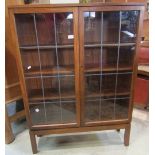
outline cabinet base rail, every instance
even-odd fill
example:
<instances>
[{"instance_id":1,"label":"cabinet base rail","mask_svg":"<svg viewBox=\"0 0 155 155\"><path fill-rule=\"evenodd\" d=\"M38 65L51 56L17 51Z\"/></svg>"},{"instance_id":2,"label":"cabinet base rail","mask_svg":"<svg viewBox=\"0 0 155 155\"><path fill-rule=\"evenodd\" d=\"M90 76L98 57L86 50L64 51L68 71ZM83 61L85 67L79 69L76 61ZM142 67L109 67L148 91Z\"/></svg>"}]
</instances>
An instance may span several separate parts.
<instances>
[{"instance_id":1,"label":"cabinet base rail","mask_svg":"<svg viewBox=\"0 0 155 155\"><path fill-rule=\"evenodd\" d=\"M124 136L124 144L125 146L129 146L130 133L131 125L130 123L126 124L112 125L100 126L84 127L68 128L62 129L40 130L31 130L29 131L31 143L32 149L33 154L36 154L38 151L37 147L36 136L40 137L45 135L56 134L72 133L81 132L97 131L106 130L115 130L119 131L121 129L125 129Z\"/></svg>"}]
</instances>

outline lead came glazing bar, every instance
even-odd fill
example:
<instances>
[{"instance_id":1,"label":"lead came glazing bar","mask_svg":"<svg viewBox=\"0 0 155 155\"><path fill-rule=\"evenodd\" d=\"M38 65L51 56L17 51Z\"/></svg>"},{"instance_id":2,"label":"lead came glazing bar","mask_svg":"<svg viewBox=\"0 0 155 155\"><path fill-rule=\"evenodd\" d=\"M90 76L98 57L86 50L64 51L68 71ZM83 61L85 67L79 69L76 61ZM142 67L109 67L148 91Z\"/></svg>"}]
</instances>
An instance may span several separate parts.
<instances>
[{"instance_id":1,"label":"lead came glazing bar","mask_svg":"<svg viewBox=\"0 0 155 155\"><path fill-rule=\"evenodd\" d=\"M39 61L40 68L41 82L42 90L44 105L44 109L45 121L47 121L46 107L45 103L45 99L44 94L45 96L44 91L44 85L42 75L42 71L41 73L42 69L41 60L40 56L40 52L38 38L37 28L36 23L36 19L35 14L33 15L34 19L35 32L37 44L38 53Z\"/></svg>"},{"instance_id":2,"label":"lead came glazing bar","mask_svg":"<svg viewBox=\"0 0 155 155\"><path fill-rule=\"evenodd\" d=\"M117 61L117 70L116 68L117 71L115 85L115 93L114 106L114 118L115 120L116 106L116 96L117 86L118 78L118 74L119 60L119 56L120 52L119 54L120 48L120 40L121 26L121 10L119 13L119 30L118 43L119 43L118 48Z\"/></svg>"},{"instance_id":3,"label":"lead came glazing bar","mask_svg":"<svg viewBox=\"0 0 155 155\"><path fill-rule=\"evenodd\" d=\"M99 121L101 118L101 111L102 97L101 95L102 91L102 67L103 69L102 63L102 59L103 55L102 57L103 53L103 47L101 46L101 50L100 63L100 97L99 110ZM101 14L101 45L103 44L103 11Z\"/></svg>"},{"instance_id":4,"label":"lead came glazing bar","mask_svg":"<svg viewBox=\"0 0 155 155\"><path fill-rule=\"evenodd\" d=\"M58 57L57 44L57 30L56 25L55 12L53 16L54 16L54 25L55 37L56 51L57 67L58 73L58 83L59 87L58 85L59 89L58 87L59 93L59 98L60 106L61 120L61 124L62 122L62 111L61 98L61 87L60 89L61 86L59 72L59 62Z\"/></svg>"}]
</instances>

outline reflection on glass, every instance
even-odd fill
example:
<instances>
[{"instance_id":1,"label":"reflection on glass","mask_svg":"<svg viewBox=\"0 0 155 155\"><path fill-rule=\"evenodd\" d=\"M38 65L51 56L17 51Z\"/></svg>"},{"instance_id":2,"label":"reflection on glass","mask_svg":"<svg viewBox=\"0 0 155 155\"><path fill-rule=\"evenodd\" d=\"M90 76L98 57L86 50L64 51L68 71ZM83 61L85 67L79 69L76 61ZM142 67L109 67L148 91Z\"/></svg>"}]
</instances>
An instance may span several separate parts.
<instances>
[{"instance_id":1,"label":"reflection on glass","mask_svg":"<svg viewBox=\"0 0 155 155\"><path fill-rule=\"evenodd\" d=\"M40 65L39 60L38 54L37 50L33 50L27 51L21 50L21 55L23 67L24 72L27 73L28 73L36 69L37 67L38 69Z\"/></svg>"},{"instance_id":2,"label":"reflection on glass","mask_svg":"<svg viewBox=\"0 0 155 155\"><path fill-rule=\"evenodd\" d=\"M118 43L119 41L119 28L120 14L117 10L116 12L103 12L103 24L102 29L103 35L102 33L103 38L103 42L101 42L105 44L108 43Z\"/></svg>"},{"instance_id":3,"label":"reflection on glass","mask_svg":"<svg viewBox=\"0 0 155 155\"><path fill-rule=\"evenodd\" d=\"M94 44L96 43L100 43L101 41L101 12L84 12L84 35L85 43L87 44L94 43Z\"/></svg>"},{"instance_id":4,"label":"reflection on glass","mask_svg":"<svg viewBox=\"0 0 155 155\"><path fill-rule=\"evenodd\" d=\"M45 122L45 116L44 105L43 104L39 104L35 103L37 104L30 105L30 111L32 122L32 124L37 125L46 123Z\"/></svg>"},{"instance_id":5,"label":"reflection on glass","mask_svg":"<svg viewBox=\"0 0 155 155\"><path fill-rule=\"evenodd\" d=\"M56 32L57 36L56 37L57 43L58 45L62 45L73 44L74 37L73 26L73 13L56 13L55 16L56 28Z\"/></svg>"},{"instance_id":6,"label":"reflection on glass","mask_svg":"<svg viewBox=\"0 0 155 155\"><path fill-rule=\"evenodd\" d=\"M136 35L137 27L138 23L137 23L139 15L139 11L122 11L121 14L121 33L120 40L123 44L123 42L128 42L135 43L136 41Z\"/></svg>"},{"instance_id":7,"label":"reflection on glass","mask_svg":"<svg viewBox=\"0 0 155 155\"><path fill-rule=\"evenodd\" d=\"M32 119L32 121L33 125L50 124L70 123L76 123L76 107L75 100L62 100L60 104L59 100L48 100L50 101L46 101L44 105L43 102L44 101L36 102L31 102L30 108L30 112Z\"/></svg>"}]
</instances>

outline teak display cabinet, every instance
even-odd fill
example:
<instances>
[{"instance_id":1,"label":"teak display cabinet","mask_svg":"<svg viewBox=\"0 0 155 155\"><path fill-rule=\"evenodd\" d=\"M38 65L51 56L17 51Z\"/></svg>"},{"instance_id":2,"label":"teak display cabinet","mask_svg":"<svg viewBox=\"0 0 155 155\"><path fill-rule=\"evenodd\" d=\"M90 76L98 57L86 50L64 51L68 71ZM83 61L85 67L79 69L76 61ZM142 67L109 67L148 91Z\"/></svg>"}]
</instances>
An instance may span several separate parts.
<instances>
[{"instance_id":1,"label":"teak display cabinet","mask_svg":"<svg viewBox=\"0 0 155 155\"><path fill-rule=\"evenodd\" d=\"M23 96L26 112L27 119L30 131L30 136L33 153L37 153L37 146L35 136L41 136L49 134L58 133L79 132L100 130L125 129L124 140L125 146L129 145L130 125L132 116L133 102L133 89L134 79L136 75L136 65L137 58L136 53L138 49L144 8L142 4L114 4L92 3L94 4L42 5L34 5L10 7L10 24L14 38L15 49Z\"/></svg>"}]
</instances>

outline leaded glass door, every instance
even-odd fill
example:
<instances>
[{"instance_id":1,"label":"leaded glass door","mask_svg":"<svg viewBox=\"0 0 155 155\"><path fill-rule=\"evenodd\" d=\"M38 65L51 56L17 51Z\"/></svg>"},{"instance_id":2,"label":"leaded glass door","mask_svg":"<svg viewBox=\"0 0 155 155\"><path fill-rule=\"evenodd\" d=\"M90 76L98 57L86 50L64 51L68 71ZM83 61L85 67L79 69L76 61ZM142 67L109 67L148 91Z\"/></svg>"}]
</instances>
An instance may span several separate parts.
<instances>
[{"instance_id":1,"label":"leaded glass door","mask_svg":"<svg viewBox=\"0 0 155 155\"><path fill-rule=\"evenodd\" d=\"M81 64L81 86L82 94L81 92L82 115L81 114L84 125L92 125L98 123L103 124L108 122L112 123L115 121L122 121L128 120L129 116L128 115L130 107L131 97L132 99L131 90L132 81L133 73L133 68L136 44L136 38L138 22L139 15L139 11L134 10L130 11L101 11L99 9L95 11L89 11L89 9L83 9L80 15L83 19L82 23L83 27L82 29L84 34L84 38L81 42L82 45L81 50L80 60Z\"/></svg>"},{"instance_id":2,"label":"leaded glass door","mask_svg":"<svg viewBox=\"0 0 155 155\"><path fill-rule=\"evenodd\" d=\"M38 126L42 127L42 125L46 126L46 125L55 127L64 126L62 125L77 126L79 123L79 113L78 108L79 104L79 100L77 96L78 92L78 64L76 63L78 54L75 36L77 36L77 30L75 29L77 22L76 23L77 18L75 18L76 14L74 9L68 9L69 11L62 10L57 8L57 12L51 12L37 13L15 14L15 20L20 52L25 82L26 88L26 93L28 98L28 102L29 110L32 126Z\"/></svg>"}]
</instances>

